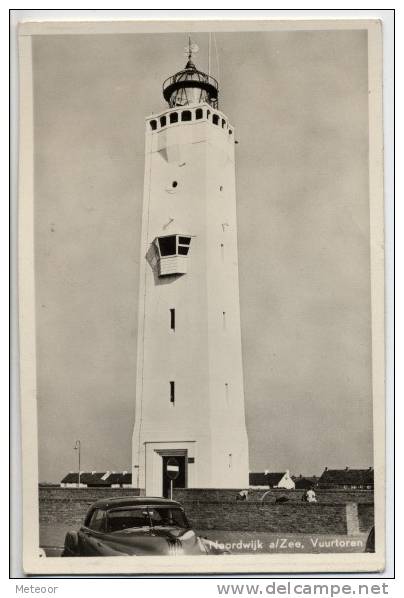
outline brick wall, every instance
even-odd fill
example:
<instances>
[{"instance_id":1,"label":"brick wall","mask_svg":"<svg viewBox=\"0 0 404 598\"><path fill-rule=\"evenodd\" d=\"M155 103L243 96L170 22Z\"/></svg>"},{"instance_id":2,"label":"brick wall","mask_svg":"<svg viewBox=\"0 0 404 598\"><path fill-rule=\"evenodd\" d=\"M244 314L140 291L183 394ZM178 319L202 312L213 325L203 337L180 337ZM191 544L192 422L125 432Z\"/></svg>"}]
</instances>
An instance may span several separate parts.
<instances>
[{"instance_id":1,"label":"brick wall","mask_svg":"<svg viewBox=\"0 0 404 598\"><path fill-rule=\"evenodd\" d=\"M289 534L297 533L346 534L347 528L346 505L327 505L300 503L273 504L258 502L240 502L236 503L224 502L205 502L183 504L192 526L196 529L234 531L248 531L282 533Z\"/></svg>"},{"instance_id":2,"label":"brick wall","mask_svg":"<svg viewBox=\"0 0 404 598\"><path fill-rule=\"evenodd\" d=\"M360 491L325 490L316 492L318 501L315 505L302 502L303 491L289 491L274 489L264 503L260 500L265 491L261 490L251 490L247 501L235 501L239 489L230 490L216 489L174 489L174 498L182 503L189 518L196 529L263 531L278 533L302 533L355 534L368 531L373 526L374 516L373 491ZM289 498L288 502L275 504L275 500L283 495Z\"/></svg>"},{"instance_id":3,"label":"brick wall","mask_svg":"<svg viewBox=\"0 0 404 598\"><path fill-rule=\"evenodd\" d=\"M363 504L358 504L358 512L359 528L361 532L365 532L370 530L374 525L374 504L367 504L361 503Z\"/></svg>"},{"instance_id":4,"label":"brick wall","mask_svg":"<svg viewBox=\"0 0 404 598\"><path fill-rule=\"evenodd\" d=\"M181 502L192 500L212 502L212 501L229 502L235 502L237 496L240 491L240 488L232 489L174 489L174 498ZM373 504L374 500L374 495L372 490L332 490L334 489L320 490L315 490L318 502L322 504L344 504L351 502ZM270 493L265 497L265 502L273 502L281 496L287 497L289 502L301 502L304 490L297 490L271 489ZM268 490L249 489L248 501L260 501L262 496Z\"/></svg>"},{"instance_id":5,"label":"brick wall","mask_svg":"<svg viewBox=\"0 0 404 598\"><path fill-rule=\"evenodd\" d=\"M193 489L181 490L174 490L174 498L181 502L194 528L204 530L210 529L232 531L264 531L276 533L313 533L342 534L368 531L373 524L373 504L367 503L353 504L348 500L332 503L328 499L323 501L319 495L319 502L315 504L304 503L297 499L298 492L274 491L277 496L284 495L290 496L294 495L294 499L282 504L249 499L245 502L236 502L235 497L238 491ZM39 487L39 505L40 523L50 525L54 524L76 527L83 522L86 512L92 503L102 498L140 495L139 489L132 488L120 489L107 489Z\"/></svg>"},{"instance_id":6,"label":"brick wall","mask_svg":"<svg viewBox=\"0 0 404 598\"><path fill-rule=\"evenodd\" d=\"M131 488L72 488L50 487L39 487L39 517L40 523L62 523L68 525L76 526L82 523L89 507L96 501L100 499L127 496L139 496L139 489Z\"/></svg>"}]
</instances>

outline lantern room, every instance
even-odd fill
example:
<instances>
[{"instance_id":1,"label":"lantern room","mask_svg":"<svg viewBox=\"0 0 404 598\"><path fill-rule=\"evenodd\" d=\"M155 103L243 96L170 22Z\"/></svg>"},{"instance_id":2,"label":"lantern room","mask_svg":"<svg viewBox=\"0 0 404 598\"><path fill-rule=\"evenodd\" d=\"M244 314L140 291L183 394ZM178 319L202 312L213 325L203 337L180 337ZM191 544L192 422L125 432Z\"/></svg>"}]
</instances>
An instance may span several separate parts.
<instances>
[{"instance_id":1,"label":"lantern room","mask_svg":"<svg viewBox=\"0 0 404 598\"><path fill-rule=\"evenodd\" d=\"M159 276L163 276L187 273L187 258L190 247L191 240L191 236L185 235L176 234L172 235L160 236L153 241L158 255L158 272Z\"/></svg>"},{"instance_id":2,"label":"lantern room","mask_svg":"<svg viewBox=\"0 0 404 598\"><path fill-rule=\"evenodd\" d=\"M180 106L192 105L204 103L210 104L214 108L218 108L218 82L211 76L197 69L192 60L192 53L197 51L198 47L189 40L188 55L188 59L185 68L168 78L163 84L163 95L170 108L174 108Z\"/></svg>"}]
</instances>

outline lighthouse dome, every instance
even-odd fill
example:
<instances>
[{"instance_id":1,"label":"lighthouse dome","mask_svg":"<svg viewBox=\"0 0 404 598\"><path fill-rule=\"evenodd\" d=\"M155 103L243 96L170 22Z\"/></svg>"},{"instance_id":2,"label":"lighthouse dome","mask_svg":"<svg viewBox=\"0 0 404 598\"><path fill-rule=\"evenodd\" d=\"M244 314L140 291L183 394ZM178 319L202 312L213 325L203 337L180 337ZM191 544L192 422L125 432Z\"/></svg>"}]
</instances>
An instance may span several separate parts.
<instances>
[{"instance_id":1,"label":"lighthouse dome","mask_svg":"<svg viewBox=\"0 0 404 598\"><path fill-rule=\"evenodd\" d=\"M189 55L185 68L179 71L164 81L163 86L163 95L171 109L178 106L193 105L203 103L208 103L214 108L218 108L218 82L211 76L197 69Z\"/></svg>"}]
</instances>

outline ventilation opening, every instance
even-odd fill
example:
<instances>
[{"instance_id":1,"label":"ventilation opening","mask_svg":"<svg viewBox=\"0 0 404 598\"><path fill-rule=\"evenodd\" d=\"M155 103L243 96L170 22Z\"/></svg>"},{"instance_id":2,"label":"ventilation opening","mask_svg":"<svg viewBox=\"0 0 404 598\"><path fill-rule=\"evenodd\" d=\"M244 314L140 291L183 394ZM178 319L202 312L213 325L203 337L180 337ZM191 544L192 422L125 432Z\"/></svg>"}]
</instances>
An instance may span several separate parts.
<instances>
[{"instance_id":1,"label":"ventilation opening","mask_svg":"<svg viewBox=\"0 0 404 598\"><path fill-rule=\"evenodd\" d=\"M156 130L157 128L157 121L155 120L151 120L150 122L150 126L152 130Z\"/></svg>"},{"instance_id":2,"label":"ventilation opening","mask_svg":"<svg viewBox=\"0 0 404 598\"><path fill-rule=\"evenodd\" d=\"M170 329L173 331L175 331L175 310L176 309L172 308L170 310Z\"/></svg>"},{"instance_id":3,"label":"ventilation opening","mask_svg":"<svg viewBox=\"0 0 404 598\"><path fill-rule=\"evenodd\" d=\"M170 124L177 123L178 121L178 113L176 112L170 114Z\"/></svg>"},{"instance_id":4,"label":"ventilation opening","mask_svg":"<svg viewBox=\"0 0 404 598\"><path fill-rule=\"evenodd\" d=\"M170 403L173 404L175 403L175 383L174 381L170 381Z\"/></svg>"},{"instance_id":5,"label":"ventilation opening","mask_svg":"<svg viewBox=\"0 0 404 598\"><path fill-rule=\"evenodd\" d=\"M198 121L198 119L202 119L203 117L203 110L200 108L198 108L195 112L195 117Z\"/></svg>"},{"instance_id":6,"label":"ventilation opening","mask_svg":"<svg viewBox=\"0 0 404 598\"><path fill-rule=\"evenodd\" d=\"M217 114L213 114L212 119L213 124L218 125L219 123L219 116Z\"/></svg>"},{"instance_id":7,"label":"ventilation opening","mask_svg":"<svg viewBox=\"0 0 404 598\"><path fill-rule=\"evenodd\" d=\"M172 183L172 187L175 188L178 186L178 182L177 181L173 181Z\"/></svg>"},{"instance_id":8,"label":"ventilation opening","mask_svg":"<svg viewBox=\"0 0 404 598\"><path fill-rule=\"evenodd\" d=\"M160 119L160 123L161 127L165 127L166 125L166 116L162 116Z\"/></svg>"},{"instance_id":9,"label":"ventilation opening","mask_svg":"<svg viewBox=\"0 0 404 598\"><path fill-rule=\"evenodd\" d=\"M184 121L191 121L192 119L192 115L191 111L187 110L185 111L183 111L181 115L181 120Z\"/></svg>"}]
</instances>

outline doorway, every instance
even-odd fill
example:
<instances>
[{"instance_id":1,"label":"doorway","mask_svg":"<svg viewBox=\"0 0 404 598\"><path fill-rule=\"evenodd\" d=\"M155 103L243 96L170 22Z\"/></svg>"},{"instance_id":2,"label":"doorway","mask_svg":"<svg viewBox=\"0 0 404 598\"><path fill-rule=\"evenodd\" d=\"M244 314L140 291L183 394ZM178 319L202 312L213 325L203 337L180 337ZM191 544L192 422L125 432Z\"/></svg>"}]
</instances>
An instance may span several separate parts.
<instances>
[{"instance_id":1,"label":"doorway","mask_svg":"<svg viewBox=\"0 0 404 598\"><path fill-rule=\"evenodd\" d=\"M187 459L185 455L168 455L164 454L162 457L162 476L163 497L168 498L170 497L170 492L171 480L167 474L167 463L169 459L174 459L177 461L179 468L179 473L178 477L174 480L172 480L173 488L186 488L186 463Z\"/></svg>"}]
</instances>

